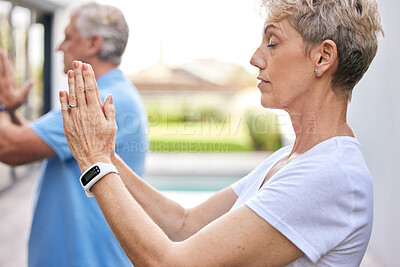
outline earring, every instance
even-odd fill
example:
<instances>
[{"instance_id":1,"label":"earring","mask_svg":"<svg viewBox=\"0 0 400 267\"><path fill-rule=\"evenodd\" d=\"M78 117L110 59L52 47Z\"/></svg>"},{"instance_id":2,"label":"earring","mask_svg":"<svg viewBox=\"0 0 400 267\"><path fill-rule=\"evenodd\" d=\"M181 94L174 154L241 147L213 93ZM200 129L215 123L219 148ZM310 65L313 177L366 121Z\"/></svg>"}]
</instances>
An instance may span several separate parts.
<instances>
[{"instance_id":1,"label":"earring","mask_svg":"<svg viewBox=\"0 0 400 267\"><path fill-rule=\"evenodd\" d=\"M318 77L318 70L315 69L314 72L316 77Z\"/></svg>"}]
</instances>

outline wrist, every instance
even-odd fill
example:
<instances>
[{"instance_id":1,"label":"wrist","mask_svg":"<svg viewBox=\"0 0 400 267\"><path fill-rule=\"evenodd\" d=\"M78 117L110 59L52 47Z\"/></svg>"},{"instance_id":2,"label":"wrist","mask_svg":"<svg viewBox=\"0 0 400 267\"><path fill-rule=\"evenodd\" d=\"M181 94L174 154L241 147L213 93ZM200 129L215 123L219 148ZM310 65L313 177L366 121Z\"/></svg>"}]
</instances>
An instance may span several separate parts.
<instances>
[{"instance_id":1,"label":"wrist","mask_svg":"<svg viewBox=\"0 0 400 267\"><path fill-rule=\"evenodd\" d=\"M17 107L11 105L5 104L2 102L0 102L0 111L6 111L10 113L10 114L14 114L17 109Z\"/></svg>"},{"instance_id":2,"label":"wrist","mask_svg":"<svg viewBox=\"0 0 400 267\"><path fill-rule=\"evenodd\" d=\"M79 168L80 166L81 173L85 172L87 169L95 163L97 162L108 163L112 164L110 157L104 156L92 156L94 157L89 157L85 159L79 160L78 162Z\"/></svg>"},{"instance_id":3,"label":"wrist","mask_svg":"<svg viewBox=\"0 0 400 267\"><path fill-rule=\"evenodd\" d=\"M3 112L8 112L9 111L5 105L1 103L0 104L0 112L5 111Z\"/></svg>"},{"instance_id":4,"label":"wrist","mask_svg":"<svg viewBox=\"0 0 400 267\"><path fill-rule=\"evenodd\" d=\"M11 117L9 113L5 111L0 111L0 120L3 127L3 125L7 125L11 123L12 123L12 121Z\"/></svg>"},{"instance_id":5,"label":"wrist","mask_svg":"<svg viewBox=\"0 0 400 267\"><path fill-rule=\"evenodd\" d=\"M91 188L99 181L105 176L106 176L110 173L114 173L118 174L118 170L117 169L113 164L101 162L96 162L96 163L92 165L80 176L79 180L88 197L92 197L93 195Z\"/></svg>"},{"instance_id":6,"label":"wrist","mask_svg":"<svg viewBox=\"0 0 400 267\"><path fill-rule=\"evenodd\" d=\"M118 162L119 156L114 152L113 151L110 157L111 160L113 164L117 164L115 163Z\"/></svg>"}]
</instances>

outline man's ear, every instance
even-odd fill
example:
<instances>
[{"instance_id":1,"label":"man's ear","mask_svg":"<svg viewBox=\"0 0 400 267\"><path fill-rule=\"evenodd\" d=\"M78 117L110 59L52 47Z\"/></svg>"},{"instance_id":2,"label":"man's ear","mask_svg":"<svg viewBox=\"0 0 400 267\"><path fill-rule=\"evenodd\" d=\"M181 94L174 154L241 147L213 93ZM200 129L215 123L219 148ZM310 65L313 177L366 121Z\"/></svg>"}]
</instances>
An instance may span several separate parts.
<instances>
[{"instance_id":1,"label":"man's ear","mask_svg":"<svg viewBox=\"0 0 400 267\"><path fill-rule=\"evenodd\" d=\"M313 61L319 77L323 75L328 72L333 73L336 71L338 58L337 47L335 42L331 40L327 39L322 42L314 47L311 52L311 58Z\"/></svg>"},{"instance_id":2,"label":"man's ear","mask_svg":"<svg viewBox=\"0 0 400 267\"><path fill-rule=\"evenodd\" d=\"M102 46L103 40L103 38L102 37L98 35L93 35L95 36L90 37L88 41L89 41L88 46L85 52L86 56L89 57L97 56Z\"/></svg>"}]
</instances>

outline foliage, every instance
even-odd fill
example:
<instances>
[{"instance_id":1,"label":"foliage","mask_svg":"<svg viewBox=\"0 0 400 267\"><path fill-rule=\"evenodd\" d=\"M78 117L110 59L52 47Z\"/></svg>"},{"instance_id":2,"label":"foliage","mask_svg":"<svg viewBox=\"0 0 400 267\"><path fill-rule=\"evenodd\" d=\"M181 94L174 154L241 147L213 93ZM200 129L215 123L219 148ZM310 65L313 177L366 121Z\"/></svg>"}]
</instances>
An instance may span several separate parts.
<instances>
[{"instance_id":1,"label":"foliage","mask_svg":"<svg viewBox=\"0 0 400 267\"><path fill-rule=\"evenodd\" d=\"M222 122L227 114L224 109L216 105L206 104L180 103L176 103L172 105L169 105L157 103L155 104L146 104L146 107L150 125L151 124L163 123L180 122L194 122L207 121Z\"/></svg>"},{"instance_id":2,"label":"foliage","mask_svg":"<svg viewBox=\"0 0 400 267\"><path fill-rule=\"evenodd\" d=\"M278 117L274 113L266 112L247 111L243 118L234 122L231 115L220 107L207 105L177 105L173 108L167 108L154 105L149 107L147 104L147 110L149 117L149 128L150 150L160 152L232 152L262 150L274 151L280 148L282 144L279 129Z\"/></svg>"},{"instance_id":3,"label":"foliage","mask_svg":"<svg viewBox=\"0 0 400 267\"><path fill-rule=\"evenodd\" d=\"M149 126L150 148L151 151L166 152L227 152L250 151L252 150L252 144L248 134L246 134L242 127L232 131L228 122L217 123L211 122L187 122L166 122L155 124Z\"/></svg>"},{"instance_id":4,"label":"foliage","mask_svg":"<svg viewBox=\"0 0 400 267\"><path fill-rule=\"evenodd\" d=\"M279 129L279 125L278 116L271 112L266 112L262 113L249 110L245 114L247 124L250 136L252 140L255 150L261 150L274 151L278 149L282 146L282 142L280 133Z\"/></svg>"}]
</instances>

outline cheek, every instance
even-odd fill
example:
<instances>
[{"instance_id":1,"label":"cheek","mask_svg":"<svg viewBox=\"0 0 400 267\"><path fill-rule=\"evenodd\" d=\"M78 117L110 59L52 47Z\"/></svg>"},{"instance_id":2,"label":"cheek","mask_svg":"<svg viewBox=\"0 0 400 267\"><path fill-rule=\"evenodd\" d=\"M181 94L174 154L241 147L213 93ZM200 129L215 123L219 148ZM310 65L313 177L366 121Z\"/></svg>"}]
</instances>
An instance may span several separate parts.
<instances>
[{"instance_id":1,"label":"cheek","mask_svg":"<svg viewBox=\"0 0 400 267\"><path fill-rule=\"evenodd\" d=\"M309 62L307 61L305 57L291 57L292 60L282 60L281 63L276 69L276 72L280 79L278 82L282 83L286 85L285 87L290 87L294 89L297 88L303 84L307 83L306 80L310 77L314 77L309 74L313 74L313 70L310 70Z\"/></svg>"}]
</instances>

